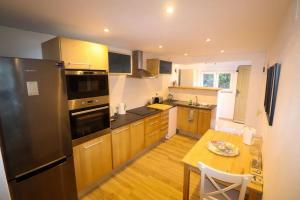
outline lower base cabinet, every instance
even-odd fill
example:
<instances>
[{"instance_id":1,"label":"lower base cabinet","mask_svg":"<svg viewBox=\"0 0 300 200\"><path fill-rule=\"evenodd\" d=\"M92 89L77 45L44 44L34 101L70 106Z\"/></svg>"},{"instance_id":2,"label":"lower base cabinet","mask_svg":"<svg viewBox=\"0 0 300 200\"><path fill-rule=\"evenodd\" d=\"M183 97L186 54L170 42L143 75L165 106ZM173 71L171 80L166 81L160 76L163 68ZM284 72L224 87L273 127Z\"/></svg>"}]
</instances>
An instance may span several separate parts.
<instances>
[{"instance_id":1,"label":"lower base cabinet","mask_svg":"<svg viewBox=\"0 0 300 200\"><path fill-rule=\"evenodd\" d=\"M130 127L129 125L113 130L112 133L112 142L113 162L113 168L115 168L127 161L130 157Z\"/></svg>"},{"instance_id":2,"label":"lower base cabinet","mask_svg":"<svg viewBox=\"0 0 300 200\"><path fill-rule=\"evenodd\" d=\"M140 121L135 122L130 125L130 135L131 157L135 156L138 153L142 151L145 147L145 125L144 120L140 120Z\"/></svg>"},{"instance_id":3,"label":"lower base cabinet","mask_svg":"<svg viewBox=\"0 0 300 200\"><path fill-rule=\"evenodd\" d=\"M74 147L73 146L74 167L75 165L76 182L78 191L80 191L86 187L92 184L108 173L112 170L112 164L111 141L111 134L107 134Z\"/></svg>"}]
</instances>

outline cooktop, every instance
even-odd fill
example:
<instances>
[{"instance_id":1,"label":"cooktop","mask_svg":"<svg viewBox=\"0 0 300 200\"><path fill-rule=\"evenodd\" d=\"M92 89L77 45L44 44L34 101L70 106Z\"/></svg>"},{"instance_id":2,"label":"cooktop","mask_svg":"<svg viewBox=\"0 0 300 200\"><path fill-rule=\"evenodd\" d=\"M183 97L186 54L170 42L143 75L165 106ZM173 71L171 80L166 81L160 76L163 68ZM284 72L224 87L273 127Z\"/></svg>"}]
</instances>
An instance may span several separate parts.
<instances>
[{"instance_id":1,"label":"cooktop","mask_svg":"<svg viewBox=\"0 0 300 200\"><path fill-rule=\"evenodd\" d=\"M142 116L144 116L156 113L156 112L160 112L158 110L151 108L149 108L145 106L141 107L140 107L133 109L127 111L127 112L135 114Z\"/></svg>"}]
</instances>

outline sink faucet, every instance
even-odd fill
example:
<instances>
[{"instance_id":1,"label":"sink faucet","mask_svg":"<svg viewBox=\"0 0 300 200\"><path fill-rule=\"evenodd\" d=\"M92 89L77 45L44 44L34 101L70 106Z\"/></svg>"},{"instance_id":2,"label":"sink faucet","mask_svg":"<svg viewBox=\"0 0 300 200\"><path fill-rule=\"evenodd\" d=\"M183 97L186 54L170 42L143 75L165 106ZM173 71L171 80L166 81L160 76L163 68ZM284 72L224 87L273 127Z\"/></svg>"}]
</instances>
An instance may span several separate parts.
<instances>
[{"instance_id":1,"label":"sink faucet","mask_svg":"<svg viewBox=\"0 0 300 200\"><path fill-rule=\"evenodd\" d=\"M198 106L199 105L198 100L198 96L195 96L195 105Z\"/></svg>"}]
</instances>

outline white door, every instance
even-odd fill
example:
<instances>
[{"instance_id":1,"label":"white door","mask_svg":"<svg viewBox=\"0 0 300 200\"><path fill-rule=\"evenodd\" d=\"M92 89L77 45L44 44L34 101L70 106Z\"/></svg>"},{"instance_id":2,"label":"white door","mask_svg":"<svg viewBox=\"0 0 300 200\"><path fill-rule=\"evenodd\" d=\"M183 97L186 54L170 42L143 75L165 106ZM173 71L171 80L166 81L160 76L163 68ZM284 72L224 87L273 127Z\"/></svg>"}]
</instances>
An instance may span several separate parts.
<instances>
[{"instance_id":1,"label":"white door","mask_svg":"<svg viewBox=\"0 0 300 200\"><path fill-rule=\"evenodd\" d=\"M247 101L249 85L250 76L251 70L251 66L239 66L238 69L238 77L237 84L236 97L234 115L234 121L236 122L243 123L245 122L246 110Z\"/></svg>"}]
</instances>

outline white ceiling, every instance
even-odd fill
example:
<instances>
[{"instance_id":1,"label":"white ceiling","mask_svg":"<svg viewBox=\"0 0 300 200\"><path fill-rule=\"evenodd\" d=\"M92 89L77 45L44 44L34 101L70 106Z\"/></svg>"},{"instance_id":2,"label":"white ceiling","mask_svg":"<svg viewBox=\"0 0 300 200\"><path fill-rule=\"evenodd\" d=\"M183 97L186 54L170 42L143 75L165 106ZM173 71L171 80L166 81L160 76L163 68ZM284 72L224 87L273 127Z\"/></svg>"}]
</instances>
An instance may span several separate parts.
<instances>
[{"instance_id":1,"label":"white ceiling","mask_svg":"<svg viewBox=\"0 0 300 200\"><path fill-rule=\"evenodd\" d=\"M265 51L276 32L279 23L291 0L175 0L171 1L157 0L0 0L0 25L4 25L33 31L57 35L61 35L103 43L121 48L132 49L139 49L166 57L180 63L188 63L190 58L205 58L219 55L221 49L225 49L225 54L242 54ZM165 9L168 4L174 5L175 10L172 15L167 15ZM102 31L106 27L110 29L109 34ZM213 40L209 43L204 42L207 37ZM160 44L165 47L161 49L157 48ZM190 54L185 57L183 53Z\"/></svg>"}]
</instances>

